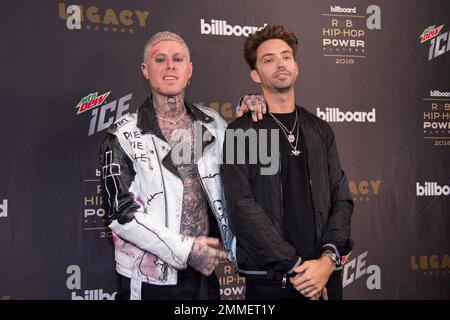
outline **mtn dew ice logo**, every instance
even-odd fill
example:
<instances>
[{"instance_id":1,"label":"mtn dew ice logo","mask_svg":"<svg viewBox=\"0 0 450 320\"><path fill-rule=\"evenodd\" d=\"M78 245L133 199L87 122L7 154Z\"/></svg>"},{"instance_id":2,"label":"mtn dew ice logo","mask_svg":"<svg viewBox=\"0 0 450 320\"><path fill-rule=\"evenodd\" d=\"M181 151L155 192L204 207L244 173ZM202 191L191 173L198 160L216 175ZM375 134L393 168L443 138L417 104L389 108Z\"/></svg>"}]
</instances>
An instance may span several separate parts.
<instances>
[{"instance_id":1,"label":"mtn dew ice logo","mask_svg":"<svg viewBox=\"0 0 450 320\"><path fill-rule=\"evenodd\" d=\"M444 25L440 25L439 27L435 27L435 25L432 25L425 29L420 36L421 41L420 42L422 43L435 37L439 34Z\"/></svg>"},{"instance_id":2,"label":"mtn dew ice logo","mask_svg":"<svg viewBox=\"0 0 450 320\"><path fill-rule=\"evenodd\" d=\"M98 92L88 94L88 95L82 98L75 108L76 109L78 109L77 114L77 115L89 110L90 110L102 105L104 103L111 92L111 91L108 92L103 94L99 96L98 97Z\"/></svg>"},{"instance_id":3,"label":"mtn dew ice logo","mask_svg":"<svg viewBox=\"0 0 450 320\"><path fill-rule=\"evenodd\" d=\"M112 124L123 116L129 113L129 102L132 97L132 93L111 101L110 95L111 91L98 95L98 92L92 92L82 98L76 106L75 109L77 109L76 115L80 115L81 113L90 114L91 118L89 122L88 135L89 136L109 128Z\"/></svg>"},{"instance_id":4,"label":"mtn dew ice logo","mask_svg":"<svg viewBox=\"0 0 450 320\"><path fill-rule=\"evenodd\" d=\"M429 40L430 46L429 48L428 61L430 61L446 53L450 52L450 32L448 31L441 33L441 31L444 25L437 26L433 25L425 29L420 36L420 43L423 44Z\"/></svg>"}]
</instances>

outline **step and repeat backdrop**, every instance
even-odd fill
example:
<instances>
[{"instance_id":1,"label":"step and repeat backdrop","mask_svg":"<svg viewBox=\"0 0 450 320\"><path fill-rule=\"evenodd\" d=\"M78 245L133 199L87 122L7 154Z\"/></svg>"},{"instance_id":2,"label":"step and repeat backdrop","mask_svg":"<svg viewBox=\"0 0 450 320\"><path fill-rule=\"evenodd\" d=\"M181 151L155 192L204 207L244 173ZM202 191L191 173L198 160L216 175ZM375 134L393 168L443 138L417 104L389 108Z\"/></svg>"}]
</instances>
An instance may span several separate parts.
<instances>
[{"instance_id":1,"label":"step and repeat backdrop","mask_svg":"<svg viewBox=\"0 0 450 320\"><path fill-rule=\"evenodd\" d=\"M343 167L347 174L355 205L352 223L352 236L356 244L345 265L342 279L345 299L450 299L450 2L434 0L372 1L257 0L223 1L218 0L42 1L1 1L0 8L1 66L0 185L0 299L64 299L85 300L114 299L117 289L111 232L106 226L104 204L99 179L99 148L106 129L121 116L134 111L149 93L140 71L144 43L156 32L168 30L181 34L190 47L195 72L185 97L216 110L228 121L233 120L238 99L244 94L260 92L252 81L242 55L245 36L268 24L282 24L298 36L300 76L296 86L297 103L328 122L334 129ZM243 299L245 279L235 274L226 262L217 267L223 299Z\"/></svg>"}]
</instances>

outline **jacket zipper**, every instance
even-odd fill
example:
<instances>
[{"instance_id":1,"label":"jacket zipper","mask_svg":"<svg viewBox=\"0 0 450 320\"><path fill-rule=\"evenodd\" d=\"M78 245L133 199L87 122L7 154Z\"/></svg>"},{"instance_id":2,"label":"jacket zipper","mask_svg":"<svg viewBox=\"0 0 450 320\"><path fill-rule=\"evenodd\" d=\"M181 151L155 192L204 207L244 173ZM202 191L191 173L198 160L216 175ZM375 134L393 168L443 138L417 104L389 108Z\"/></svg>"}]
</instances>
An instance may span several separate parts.
<instances>
[{"instance_id":1,"label":"jacket zipper","mask_svg":"<svg viewBox=\"0 0 450 320\"><path fill-rule=\"evenodd\" d=\"M282 236L283 240L286 240L285 237L286 232L285 229L284 207L283 185L282 185L281 158L281 152L279 157L280 161L280 176L279 174L280 182L281 206L282 229ZM284 289L286 288L287 278L287 274L283 274L281 282L281 288Z\"/></svg>"},{"instance_id":2,"label":"jacket zipper","mask_svg":"<svg viewBox=\"0 0 450 320\"><path fill-rule=\"evenodd\" d=\"M284 288L282 289L286 288L287 278L287 274L283 274L282 279L282 283L281 288Z\"/></svg>"},{"instance_id":3,"label":"jacket zipper","mask_svg":"<svg viewBox=\"0 0 450 320\"><path fill-rule=\"evenodd\" d=\"M214 210L214 206L212 205L202 179L199 172L198 171L198 162L197 165L196 172L200 183L208 203L210 207L218 226L219 231L224 245L226 244L226 239L220 224L220 222L217 217ZM203 152L202 157L203 159L203 157L212 146L212 142L211 144L207 146ZM227 247L226 249L225 247L226 251L228 251Z\"/></svg>"},{"instance_id":4,"label":"jacket zipper","mask_svg":"<svg viewBox=\"0 0 450 320\"><path fill-rule=\"evenodd\" d=\"M167 196L165 184L164 176L161 169L162 163L160 160L159 153L157 149L155 143L153 135L152 137L151 135L153 144L155 150L158 162L158 166L160 170L161 177L163 185L164 194L165 202L165 227L168 227L168 222L167 205ZM161 162L161 166L160 164Z\"/></svg>"},{"instance_id":5,"label":"jacket zipper","mask_svg":"<svg viewBox=\"0 0 450 320\"><path fill-rule=\"evenodd\" d=\"M307 168L309 177L310 191L311 203L314 215L315 221L315 227L316 239L317 243L320 243L320 237L321 239L320 233L323 233L322 229L319 233L318 226L318 222L322 225L321 217L320 215L318 216L314 203L313 190L311 177L310 162L309 158L307 158ZM304 134L305 130L305 129L303 124L300 125L301 129ZM306 137L304 137L305 141L306 141ZM305 148L306 146L306 142L305 143Z\"/></svg>"},{"instance_id":6,"label":"jacket zipper","mask_svg":"<svg viewBox=\"0 0 450 320\"><path fill-rule=\"evenodd\" d=\"M281 162L281 152L280 155L280 165L279 163L280 168L280 172L279 176L280 182L280 191L281 201L280 201L282 224L282 231L281 229L283 240L286 240L285 237L286 232L285 231L284 209L284 198L283 191L282 178L282 174L281 169L282 171Z\"/></svg>"},{"instance_id":7,"label":"jacket zipper","mask_svg":"<svg viewBox=\"0 0 450 320\"><path fill-rule=\"evenodd\" d=\"M219 231L224 245L226 244L226 239L222 229L219 221L216 214L213 206L212 205L205 187L198 171L198 166L196 172L199 179L199 181L201 185L206 198L209 205L216 221L218 226ZM226 250L228 251L227 247Z\"/></svg>"},{"instance_id":8,"label":"jacket zipper","mask_svg":"<svg viewBox=\"0 0 450 320\"><path fill-rule=\"evenodd\" d=\"M161 165L162 167L162 163L160 160L159 153L156 146L153 135L151 136L153 144L153 145L156 155L158 161L158 165L160 172L163 185L165 204L165 227L168 227L168 223L167 204L167 195L166 190L164 177L163 175ZM163 281L167 281L168 273L168 264L165 262L163 262L162 273L162 277Z\"/></svg>"}]
</instances>

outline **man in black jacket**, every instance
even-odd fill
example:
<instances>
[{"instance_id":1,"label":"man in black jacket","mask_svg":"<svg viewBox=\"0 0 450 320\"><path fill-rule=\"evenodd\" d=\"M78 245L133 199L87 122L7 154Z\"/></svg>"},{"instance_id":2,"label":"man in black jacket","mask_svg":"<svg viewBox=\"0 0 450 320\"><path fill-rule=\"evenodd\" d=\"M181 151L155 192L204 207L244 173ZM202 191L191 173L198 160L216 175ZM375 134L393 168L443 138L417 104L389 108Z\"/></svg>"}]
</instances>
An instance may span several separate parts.
<instances>
[{"instance_id":1,"label":"man in black jacket","mask_svg":"<svg viewBox=\"0 0 450 320\"><path fill-rule=\"evenodd\" d=\"M294 34L288 32L281 26L268 26L245 39L244 55L251 69L251 79L261 85L268 111L260 122L253 122L249 116L237 119L228 126L223 149L224 162L221 169L231 226L237 238L237 256L240 273L246 277L246 299L316 299L321 298L342 299L342 257L348 254L354 245L350 237L351 216L354 208L345 174L342 170L332 129L327 123L295 104L294 84L298 75L298 66L295 58L298 41ZM267 163L260 159L253 161L255 151L259 155L262 150L272 150L271 158L275 157L278 161L275 174L267 174ZM243 140L238 137L242 130L248 134ZM278 133L266 135L260 133L265 130ZM242 154L245 161L236 159Z\"/></svg>"}]
</instances>

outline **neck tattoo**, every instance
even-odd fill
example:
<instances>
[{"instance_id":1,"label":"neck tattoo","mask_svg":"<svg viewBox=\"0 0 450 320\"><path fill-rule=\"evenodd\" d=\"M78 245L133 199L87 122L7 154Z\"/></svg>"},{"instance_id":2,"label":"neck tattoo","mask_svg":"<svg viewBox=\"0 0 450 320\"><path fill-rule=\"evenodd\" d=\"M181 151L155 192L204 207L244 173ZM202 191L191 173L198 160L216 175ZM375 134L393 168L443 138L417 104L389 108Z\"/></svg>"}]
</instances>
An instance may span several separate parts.
<instances>
[{"instance_id":1,"label":"neck tattoo","mask_svg":"<svg viewBox=\"0 0 450 320\"><path fill-rule=\"evenodd\" d=\"M185 117L186 111L184 104L183 93L176 96L163 96L155 92L153 94L153 100L154 106L156 113L156 117L161 120L168 122L175 125Z\"/></svg>"}]
</instances>

